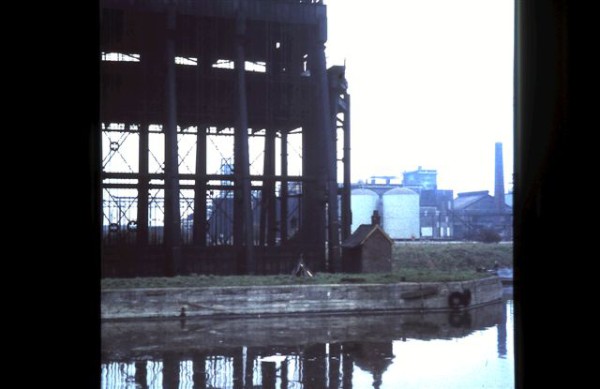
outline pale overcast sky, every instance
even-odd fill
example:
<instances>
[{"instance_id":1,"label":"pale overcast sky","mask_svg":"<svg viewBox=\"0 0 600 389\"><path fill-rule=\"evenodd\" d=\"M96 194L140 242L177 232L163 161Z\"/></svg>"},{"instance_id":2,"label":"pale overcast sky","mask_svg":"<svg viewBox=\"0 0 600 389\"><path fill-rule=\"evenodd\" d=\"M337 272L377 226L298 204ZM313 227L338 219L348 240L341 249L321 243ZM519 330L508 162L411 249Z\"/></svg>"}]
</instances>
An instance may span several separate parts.
<instances>
[{"instance_id":1,"label":"pale overcast sky","mask_svg":"<svg viewBox=\"0 0 600 389\"><path fill-rule=\"evenodd\" d=\"M401 178L403 171L415 170L418 166L438 170L438 188L457 191L494 190L494 143L503 142L506 192L512 188L513 156L513 86L514 0L328 0L328 39L327 46L328 66L346 63L349 91L352 97L352 182L374 175L395 175Z\"/></svg>"}]
</instances>

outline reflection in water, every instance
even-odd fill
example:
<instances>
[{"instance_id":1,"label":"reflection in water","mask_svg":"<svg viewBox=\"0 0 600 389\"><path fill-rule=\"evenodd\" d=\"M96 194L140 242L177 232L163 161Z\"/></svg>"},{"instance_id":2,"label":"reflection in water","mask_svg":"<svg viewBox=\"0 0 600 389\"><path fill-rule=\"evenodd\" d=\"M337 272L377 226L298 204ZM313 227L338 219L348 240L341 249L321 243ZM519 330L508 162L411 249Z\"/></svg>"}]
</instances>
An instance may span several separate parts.
<instances>
[{"instance_id":1,"label":"reflection in water","mask_svg":"<svg viewBox=\"0 0 600 389\"><path fill-rule=\"evenodd\" d=\"M211 320L189 318L185 324L166 320L117 322L102 322L102 344L101 385L103 389L131 388L178 389L220 388L323 389L422 387L473 387L514 387L512 345L512 300L465 312L438 314L409 314L357 316Z\"/></svg>"},{"instance_id":2,"label":"reflection in water","mask_svg":"<svg viewBox=\"0 0 600 389\"><path fill-rule=\"evenodd\" d=\"M350 360L354 360L355 365L372 374L373 378L373 388L380 388L382 381L382 376L388 367L392 362L393 356L393 346L392 342L380 342L376 343L372 342L366 342L362 343L348 343L343 347L348 349L348 355Z\"/></svg>"},{"instance_id":3,"label":"reflection in water","mask_svg":"<svg viewBox=\"0 0 600 389\"><path fill-rule=\"evenodd\" d=\"M451 311L449 315L448 321L451 326L457 328L464 328L468 329L471 328L471 313L468 311L459 312L461 311Z\"/></svg>"},{"instance_id":4,"label":"reflection in water","mask_svg":"<svg viewBox=\"0 0 600 389\"><path fill-rule=\"evenodd\" d=\"M507 328L506 323L507 319L506 310L506 305L502 305L501 312L502 313L500 321L497 327L498 335L498 356L501 358L506 358L507 350Z\"/></svg>"}]
</instances>

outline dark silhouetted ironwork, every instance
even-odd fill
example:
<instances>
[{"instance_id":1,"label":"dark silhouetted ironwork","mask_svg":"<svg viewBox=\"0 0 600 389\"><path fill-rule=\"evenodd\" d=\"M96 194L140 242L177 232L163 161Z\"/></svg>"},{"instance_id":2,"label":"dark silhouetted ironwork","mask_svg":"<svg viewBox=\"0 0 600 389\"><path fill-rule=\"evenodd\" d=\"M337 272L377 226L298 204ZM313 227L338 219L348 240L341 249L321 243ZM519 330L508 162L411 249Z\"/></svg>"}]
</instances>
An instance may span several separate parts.
<instances>
[{"instance_id":1,"label":"dark silhouetted ironwork","mask_svg":"<svg viewBox=\"0 0 600 389\"><path fill-rule=\"evenodd\" d=\"M169 275L194 273L225 274L289 274L302 254L308 267L316 272L341 270L340 241L350 235L350 104L344 66L326 67L325 44L327 37L326 6L317 0L249 0L143 1L101 0L101 76L100 125L102 133L102 176L103 208L102 273L104 277ZM343 164L343 183L337 184L338 163ZM343 142L343 156L337 156L337 142Z\"/></svg>"}]
</instances>

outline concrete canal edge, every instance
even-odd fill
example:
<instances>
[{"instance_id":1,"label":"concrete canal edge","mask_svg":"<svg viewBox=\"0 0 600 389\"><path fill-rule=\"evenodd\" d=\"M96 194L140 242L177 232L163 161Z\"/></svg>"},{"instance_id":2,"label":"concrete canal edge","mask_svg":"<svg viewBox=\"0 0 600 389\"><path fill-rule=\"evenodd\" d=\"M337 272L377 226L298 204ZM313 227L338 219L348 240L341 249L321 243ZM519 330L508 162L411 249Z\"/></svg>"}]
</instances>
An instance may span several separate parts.
<instances>
[{"instance_id":1,"label":"concrete canal edge","mask_svg":"<svg viewBox=\"0 0 600 389\"><path fill-rule=\"evenodd\" d=\"M496 276L481 279L456 282L405 282L393 284L358 284L300 285L220 287L132 289L111 289L101 291L101 319L168 318L184 316L189 317L214 317L263 316L301 314L336 314L366 312L436 312L473 308L502 300L503 289L500 279Z\"/></svg>"}]
</instances>

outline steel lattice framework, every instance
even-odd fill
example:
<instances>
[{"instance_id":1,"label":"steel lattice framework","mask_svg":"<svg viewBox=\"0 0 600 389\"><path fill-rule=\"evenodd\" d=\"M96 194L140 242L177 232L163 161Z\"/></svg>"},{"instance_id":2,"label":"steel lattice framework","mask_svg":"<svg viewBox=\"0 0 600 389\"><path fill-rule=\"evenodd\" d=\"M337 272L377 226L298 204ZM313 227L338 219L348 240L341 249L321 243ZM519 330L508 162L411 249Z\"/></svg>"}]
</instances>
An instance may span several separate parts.
<instances>
[{"instance_id":1,"label":"steel lattice framework","mask_svg":"<svg viewBox=\"0 0 600 389\"><path fill-rule=\"evenodd\" d=\"M336 271L340 269L340 240L350 235L350 102L343 66L326 67L324 47L327 37L326 6L317 0L145 0L101 0L101 101L103 222L102 276L136 276L196 273L226 274L289 273L301 254L308 266L316 271ZM337 184L338 170L343 171L343 184Z\"/></svg>"}]
</instances>

